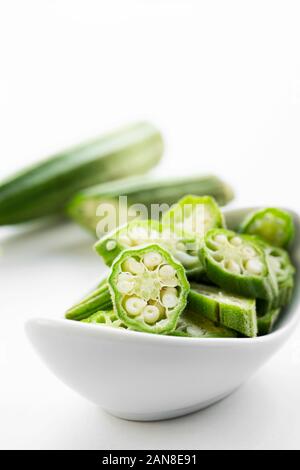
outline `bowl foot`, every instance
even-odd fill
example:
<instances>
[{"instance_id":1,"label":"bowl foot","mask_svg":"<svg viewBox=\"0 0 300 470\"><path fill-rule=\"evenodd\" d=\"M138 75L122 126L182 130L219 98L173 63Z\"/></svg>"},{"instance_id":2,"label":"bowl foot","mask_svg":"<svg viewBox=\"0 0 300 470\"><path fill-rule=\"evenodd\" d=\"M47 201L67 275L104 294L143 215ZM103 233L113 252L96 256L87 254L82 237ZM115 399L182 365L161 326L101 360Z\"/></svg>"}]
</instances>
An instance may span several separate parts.
<instances>
[{"instance_id":1,"label":"bowl foot","mask_svg":"<svg viewBox=\"0 0 300 470\"><path fill-rule=\"evenodd\" d=\"M227 392L212 399L191 406L178 409L158 412L148 413L126 413L126 412L108 409L104 409L107 413L111 415L125 420L134 421L153 421L166 420L175 418L193 413L199 411L212 405L222 400L230 395L238 389L235 388Z\"/></svg>"}]
</instances>

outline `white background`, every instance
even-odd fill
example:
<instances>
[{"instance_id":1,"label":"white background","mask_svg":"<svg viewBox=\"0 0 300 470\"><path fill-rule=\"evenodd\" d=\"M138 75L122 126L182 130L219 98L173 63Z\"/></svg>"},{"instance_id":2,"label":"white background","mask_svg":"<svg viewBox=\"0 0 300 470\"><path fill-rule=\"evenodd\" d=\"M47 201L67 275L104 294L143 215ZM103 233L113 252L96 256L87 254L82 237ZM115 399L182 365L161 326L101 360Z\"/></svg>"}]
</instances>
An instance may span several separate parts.
<instances>
[{"instance_id":1,"label":"white background","mask_svg":"<svg viewBox=\"0 0 300 470\"><path fill-rule=\"evenodd\" d=\"M236 206L261 204L284 205L299 210L300 100L300 17L299 2L286 1L114 0L26 0L0 0L0 169L1 177L40 157L124 123L146 118L160 126L166 135L167 153L159 170L161 174L204 173L215 172L233 184L237 193ZM131 423L110 417L66 388L39 361L24 335L24 321L34 316L59 316L79 296L94 285L101 273L102 265L91 249L91 238L73 225L38 230L22 229L0 229L1 256L0 261L1 319L0 338L0 448L112 448L196 448L201 449L226 448L300 448L300 333L299 328L287 345L247 384L234 395L213 407L185 418L159 423Z\"/></svg>"}]
</instances>

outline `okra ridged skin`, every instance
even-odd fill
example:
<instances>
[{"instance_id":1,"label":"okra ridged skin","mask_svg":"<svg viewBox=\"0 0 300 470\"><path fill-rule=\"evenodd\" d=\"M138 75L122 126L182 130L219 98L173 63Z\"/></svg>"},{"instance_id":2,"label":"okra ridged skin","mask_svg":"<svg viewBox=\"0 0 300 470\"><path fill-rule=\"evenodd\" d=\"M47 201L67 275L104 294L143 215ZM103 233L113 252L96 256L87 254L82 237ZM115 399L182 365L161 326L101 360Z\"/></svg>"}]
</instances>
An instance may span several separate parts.
<instances>
[{"instance_id":1,"label":"okra ridged skin","mask_svg":"<svg viewBox=\"0 0 300 470\"><path fill-rule=\"evenodd\" d=\"M175 260L173 256L159 245L153 244L138 248L130 248L121 252L112 265L111 272L108 278L108 282L114 309L120 319L128 328L138 331L157 334L166 334L175 330L180 315L186 307L189 286L183 266Z\"/></svg>"},{"instance_id":2,"label":"okra ridged skin","mask_svg":"<svg viewBox=\"0 0 300 470\"><path fill-rule=\"evenodd\" d=\"M134 204L143 204L149 211L152 204L165 205L170 206L187 194L192 193L199 196L209 195L213 196L220 205L225 205L233 199L234 195L233 191L230 186L215 176L193 176L191 177L171 178L165 179L135 178L119 181L109 184L101 184L78 193L69 204L67 210L68 215L76 221L77 223L91 231L95 234L100 217L96 215L97 208L104 202L109 202L118 206L118 201L119 196L127 196L127 206ZM147 218L153 218L151 214Z\"/></svg>"},{"instance_id":3,"label":"okra ridged skin","mask_svg":"<svg viewBox=\"0 0 300 470\"><path fill-rule=\"evenodd\" d=\"M124 128L66 150L20 172L0 184L0 225L16 224L46 216L64 213L65 206L78 191L89 186L133 175L139 175L145 173L159 162L163 153L163 142L162 137L158 130L149 123L142 122Z\"/></svg>"},{"instance_id":4,"label":"okra ridged skin","mask_svg":"<svg viewBox=\"0 0 300 470\"><path fill-rule=\"evenodd\" d=\"M83 320L100 311L107 311L112 310L113 306L107 282L105 283L98 288L86 297L81 301L69 309L65 314L66 319L79 321Z\"/></svg>"},{"instance_id":5,"label":"okra ridged skin","mask_svg":"<svg viewBox=\"0 0 300 470\"><path fill-rule=\"evenodd\" d=\"M188 299L188 306L192 311L201 313L211 321L237 332L248 337L257 337L257 332L256 304L254 299L248 299L238 296L234 296L222 291L217 287L201 285L192 283Z\"/></svg>"},{"instance_id":6,"label":"okra ridged skin","mask_svg":"<svg viewBox=\"0 0 300 470\"><path fill-rule=\"evenodd\" d=\"M218 325L204 316L197 310L193 310L188 307L186 309L180 317L178 323L176 330L170 333L171 336L193 337L200 338L236 338L238 335L238 333L225 327Z\"/></svg>"}]
</instances>

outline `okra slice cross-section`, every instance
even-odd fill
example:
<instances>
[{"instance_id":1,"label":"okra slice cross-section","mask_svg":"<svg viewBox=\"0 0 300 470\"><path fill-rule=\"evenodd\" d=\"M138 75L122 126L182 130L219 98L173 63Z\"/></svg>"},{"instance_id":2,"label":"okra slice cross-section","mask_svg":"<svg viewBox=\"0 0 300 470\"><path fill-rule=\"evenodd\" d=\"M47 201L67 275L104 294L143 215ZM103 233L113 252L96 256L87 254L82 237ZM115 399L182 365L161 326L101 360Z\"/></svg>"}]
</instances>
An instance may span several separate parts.
<instances>
[{"instance_id":1,"label":"okra slice cross-section","mask_svg":"<svg viewBox=\"0 0 300 470\"><path fill-rule=\"evenodd\" d=\"M192 283L190 292L188 298L188 306L192 311L200 313L210 320L218 324L236 331L247 337L253 337L257 336L257 329L256 306L255 299L249 299L235 295L232 295L214 286L208 286Z\"/></svg>"},{"instance_id":2,"label":"okra slice cross-section","mask_svg":"<svg viewBox=\"0 0 300 470\"><path fill-rule=\"evenodd\" d=\"M294 234L294 224L292 216L286 211L276 208L268 208L256 211L250 214L241 225L240 232L258 236L267 242L274 246L281 247L285 247L292 241Z\"/></svg>"},{"instance_id":3,"label":"okra slice cross-section","mask_svg":"<svg viewBox=\"0 0 300 470\"><path fill-rule=\"evenodd\" d=\"M114 308L120 319L126 326L139 331L154 333L167 333L175 329L179 317L186 305L189 286L183 266L173 258L171 254L159 245L153 244L140 248L124 250L114 261L108 281Z\"/></svg>"},{"instance_id":4,"label":"okra slice cross-section","mask_svg":"<svg viewBox=\"0 0 300 470\"><path fill-rule=\"evenodd\" d=\"M175 204L163 215L162 222L178 229L180 229L187 234L196 236L202 239L207 231L212 228L220 228L225 226L223 215L214 198L210 196L206 196L200 197L192 195L187 195Z\"/></svg>"},{"instance_id":5,"label":"okra slice cross-section","mask_svg":"<svg viewBox=\"0 0 300 470\"><path fill-rule=\"evenodd\" d=\"M277 293L277 287L270 275L269 270L264 251L252 236L239 235L234 232L223 229L212 229L206 234L203 245L200 250L200 259L205 267L207 276L213 283L227 291L246 297L254 298L273 299Z\"/></svg>"},{"instance_id":6,"label":"okra slice cross-section","mask_svg":"<svg viewBox=\"0 0 300 470\"><path fill-rule=\"evenodd\" d=\"M125 249L142 246L151 243L155 243L160 245L170 251L175 258L182 263L186 270L188 275L201 273L203 270L198 256L199 244L198 240L193 236L189 236L179 232L176 228L172 228L161 223L155 220L135 220L113 231L100 239L95 245L95 250L103 259L106 264L110 266L116 257Z\"/></svg>"}]
</instances>

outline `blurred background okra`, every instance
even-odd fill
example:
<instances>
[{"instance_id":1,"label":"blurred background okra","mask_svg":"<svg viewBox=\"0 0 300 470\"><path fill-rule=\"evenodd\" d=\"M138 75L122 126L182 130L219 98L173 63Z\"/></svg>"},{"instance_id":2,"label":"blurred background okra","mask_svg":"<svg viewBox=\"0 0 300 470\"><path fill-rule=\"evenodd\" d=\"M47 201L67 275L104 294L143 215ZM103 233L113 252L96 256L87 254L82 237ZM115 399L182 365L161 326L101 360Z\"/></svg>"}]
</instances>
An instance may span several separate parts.
<instances>
[{"instance_id":1,"label":"blurred background okra","mask_svg":"<svg viewBox=\"0 0 300 470\"><path fill-rule=\"evenodd\" d=\"M0 225L11 225L29 221L52 215L68 215L79 224L95 233L98 222L97 209L100 203L111 202L119 212L119 196L127 196L129 205L142 203L148 208L153 204L172 204L185 194L192 193L199 195L213 195L222 206L230 201L234 195L230 187L214 176L205 177L201 176L160 180L149 178L144 179L142 176L158 164L162 157L164 150L163 138L159 130L148 122L139 122L86 142L61 152L21 171L0 183Z\"/></svg>"},{"instance_id":2,"label":"blurred background okra","mask_svg":"<svg viewBox=\"0 0 300 470\"><path fill-rule=\"evenodd\" d=\"M163 154L163 140L161 134L151 123L141 122L123 128L61 152L14 175L0 184L0 225L16 224L46 216L64 213L65 206L68 202L79 190L96 184L145 173L158 164Z\"/></svg>"},{"instance_id":3,"label":"blurred background okra","mask_svg":"<svg viewBox=\"0 0 300 470\"><path fill-rule=\"evenodd\" d=\"M137 177L111 183L101 184L78 193L70 203L67 209L68 215L85 228L95 234L96 230L99 238L104 234L99 225L101 218L100 214L97 215L97 209L102 204L109 204L113 209L113 213L117 212L117 219L121 219L126 223L132 220L128 211L128 207L134 204L143 204L149 211L152 205L156 204L161 206L165 205L170 206L189 193L198 196L211 195L221 205L225 205L233 199L233 191L230 186L215 176L199 176L193 176L169 178L164 179L160 178L147 178ZM126 204L122 207L119 200L119 196L127 196ZM119 224L111 225L111 231Z\"/></svg>"}]
</instances>

